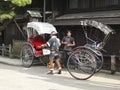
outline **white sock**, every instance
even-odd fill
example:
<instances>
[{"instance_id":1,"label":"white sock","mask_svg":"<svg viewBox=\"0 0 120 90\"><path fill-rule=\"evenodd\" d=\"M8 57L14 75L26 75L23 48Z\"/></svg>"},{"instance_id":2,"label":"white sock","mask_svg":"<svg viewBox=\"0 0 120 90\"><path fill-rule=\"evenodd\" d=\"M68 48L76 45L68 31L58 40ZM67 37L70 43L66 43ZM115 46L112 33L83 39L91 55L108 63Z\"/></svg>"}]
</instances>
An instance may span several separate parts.
<instances>
[{"instance_id":1,"label":"white sock","mask_svg":"<svg viewBox=\"0 0 120 90\"><path fill-rule=\"evenodd\" d=\"M58 70L61 70L63 68L59 67Z\"/></svg>"},{"instance_id":2,"label":"white sock","mask_svg":"<svg viewBox=\"0 0 120 90\"><path fill-rule=\"evenodd\" d=\"M53 71L55 69L50 69L50 71Z\"/></svg>"}]
</instances>

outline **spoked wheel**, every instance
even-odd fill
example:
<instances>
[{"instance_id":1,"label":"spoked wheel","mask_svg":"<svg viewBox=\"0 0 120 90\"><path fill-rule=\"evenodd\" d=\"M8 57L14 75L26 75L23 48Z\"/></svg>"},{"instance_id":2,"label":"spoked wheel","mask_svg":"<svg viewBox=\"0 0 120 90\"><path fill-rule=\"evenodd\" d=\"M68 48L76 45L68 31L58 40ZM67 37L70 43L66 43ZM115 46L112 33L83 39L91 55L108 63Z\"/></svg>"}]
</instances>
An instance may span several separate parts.
<instances>
[{"instance_id":1,"label":"spoked wheel","mask_svg":"<svg viewBox=\"0 0 120 90\"><path fill-rule=\"evenodd\" d=\"M93 54L95 58L97 66L96 67L96 72L95 70L96 73L100 71L103 66L103 61L104 63L103 58L103 56L101 52L100 51L96 51L100 54L99 55L94 52L90 49L83 46L79 46L79 47L73 49L73 51L78 50L83 50L84 49Z\"/></svg>"},{"instance_id":2,"label":"spoked wheel","mask_svg":"<svg viewBox=\"0 0 120 90\"><path fill-rule=\"evenodd\" d=\"M96 66L97 64L95 73L99 72L103 66L103 56L101 52L100 51L96 51L99 52L99 55L98 55L94 52L93 51L86 48L86 49L94 55L96 62Z\"/></svg>"},{"instance_id":3,"label":"spoked wheel","mask_svg":"<svg viewBox=\"0 0 120 90\"><path fill-rule=\"evenodd\" d=\"M32 48L30 45L25 45L22 49L20 59L21 57L22 64L23 66L29 68L32 64L33 63L34 55Z\"/></svg>"},{"instance_id":4,"label":"spoked wheel","mask_svg":"<svg viewBox=\"0 0 120 90\"><path fill-rule=\"evenodd\" d=\"M83 50L85 49L81 50L76 50L73 52L72 53L69 57L68 59L67 66L68 71L72 77L74 77L76 79L81 80L85 80L89 78L94 75L94 74L96 70L96 62L95 58L93 54L87 50Z\"/></svg>"},{"instance_id":5,"label":"spoked wheel","mask_svg":"<svg viewBox=\"0 0 120 90\"><path fill-rule=\"evenodd\" d=\"M49 55L45 55L47 56L43 56L39 57L39 61L42 65L47 66L47 65L49 61Z\"/></svg>"}]
</instances>

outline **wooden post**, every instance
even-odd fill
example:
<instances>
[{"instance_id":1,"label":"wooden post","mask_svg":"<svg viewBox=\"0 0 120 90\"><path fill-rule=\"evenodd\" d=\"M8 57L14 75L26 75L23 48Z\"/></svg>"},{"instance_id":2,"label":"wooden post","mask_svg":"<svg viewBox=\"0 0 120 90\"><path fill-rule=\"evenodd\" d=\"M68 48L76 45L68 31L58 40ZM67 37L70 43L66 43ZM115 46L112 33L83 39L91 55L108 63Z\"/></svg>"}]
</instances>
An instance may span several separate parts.
<instances>
[{"instance_id":1,"label":"wooden post","mask_svg":"<svg viewBox=\"0 0 120 90\"><path fill-rule=\"evenodd\" d=\"M52 9L52 18L54 21L55 16L54 9L54 0L52 0L52 5L51 3Z\"/></svg>"},{"instance_id":2,"label":"wooden post","mask_svg":"<svg viewBox=\"0 0 120 90\"><path fill-rule=\"evenodd\" d=\"M47 21L46 20L46 0L44 0L43 5L44 5L43 8L43 22Z\"/></svg>"},{"instance_id":3,"label":"wooden post","mask_svg":"<svg viewBox=\"0 0 120 90\"><path fill-rule=\"evenodd\" d=\"M12 57L12 53L11 44L9 44L9 57L11 58Z\"/></svg>"},{"instance_id":4,"label":"wooden post","mask_svg":"<svg viewBox=\"0 0 120 90\"><path fill-rule=\"evenodd\" d=\"M5 49L5 44L2 44L2 56L4 56L4 55L5 51L4 53Z\"/></svg>"},{"instance_id":5,"label":"wooden post","mask_svg":"<svg viewBox=\"0 0 120 90\"><path fill-rule=\"evenodd\" d=\"M116 60L115 55L111 55L111 74L115 74L116 70Z\"/></svg>"}]
</instances>

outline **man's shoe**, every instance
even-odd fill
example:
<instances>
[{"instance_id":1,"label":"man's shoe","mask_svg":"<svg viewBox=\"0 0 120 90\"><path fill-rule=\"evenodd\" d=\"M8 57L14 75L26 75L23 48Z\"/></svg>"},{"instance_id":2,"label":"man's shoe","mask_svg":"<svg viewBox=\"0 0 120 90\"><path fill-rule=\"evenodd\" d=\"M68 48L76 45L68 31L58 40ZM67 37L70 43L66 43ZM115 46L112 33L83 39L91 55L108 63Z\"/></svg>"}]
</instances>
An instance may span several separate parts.
<instances>
[{"instance_id":1,"label":"man's shoe","mask_svg":"<svg viewBox=\"0 0 120 90\"><path fill-rule=\"evenodd\" d=\"M53 72L53 70L50 70L47 74L51 75L55 74Z\"/></svg>"},{"instance_id":2,"label":"man's shoe","mask_svg":"<svg viewBox=\"0 0 120 90\"><path fill-rule=\"evenodd\" d=\"M60 70L59 69L58 74L61 74L63 72Z\"/></svg>"}]
</instances>

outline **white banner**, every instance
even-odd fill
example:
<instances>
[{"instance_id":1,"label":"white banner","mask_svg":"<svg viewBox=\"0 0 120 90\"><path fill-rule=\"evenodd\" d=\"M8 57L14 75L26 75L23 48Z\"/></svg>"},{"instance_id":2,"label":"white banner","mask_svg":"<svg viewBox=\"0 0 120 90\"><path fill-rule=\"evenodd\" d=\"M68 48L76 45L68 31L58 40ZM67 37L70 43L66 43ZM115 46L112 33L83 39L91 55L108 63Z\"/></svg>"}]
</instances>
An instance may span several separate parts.
<instances>
[{"instance_id":1,"label":"white banner","mask_svg":"<svg viewBox=\"0 0 120 90\"><path fill-rule=\"evenodd\" d=\"M50 50L48 49L42 49L43 53L43 55L49 55L50 54Z\"/></svg>"}]
</instances>

